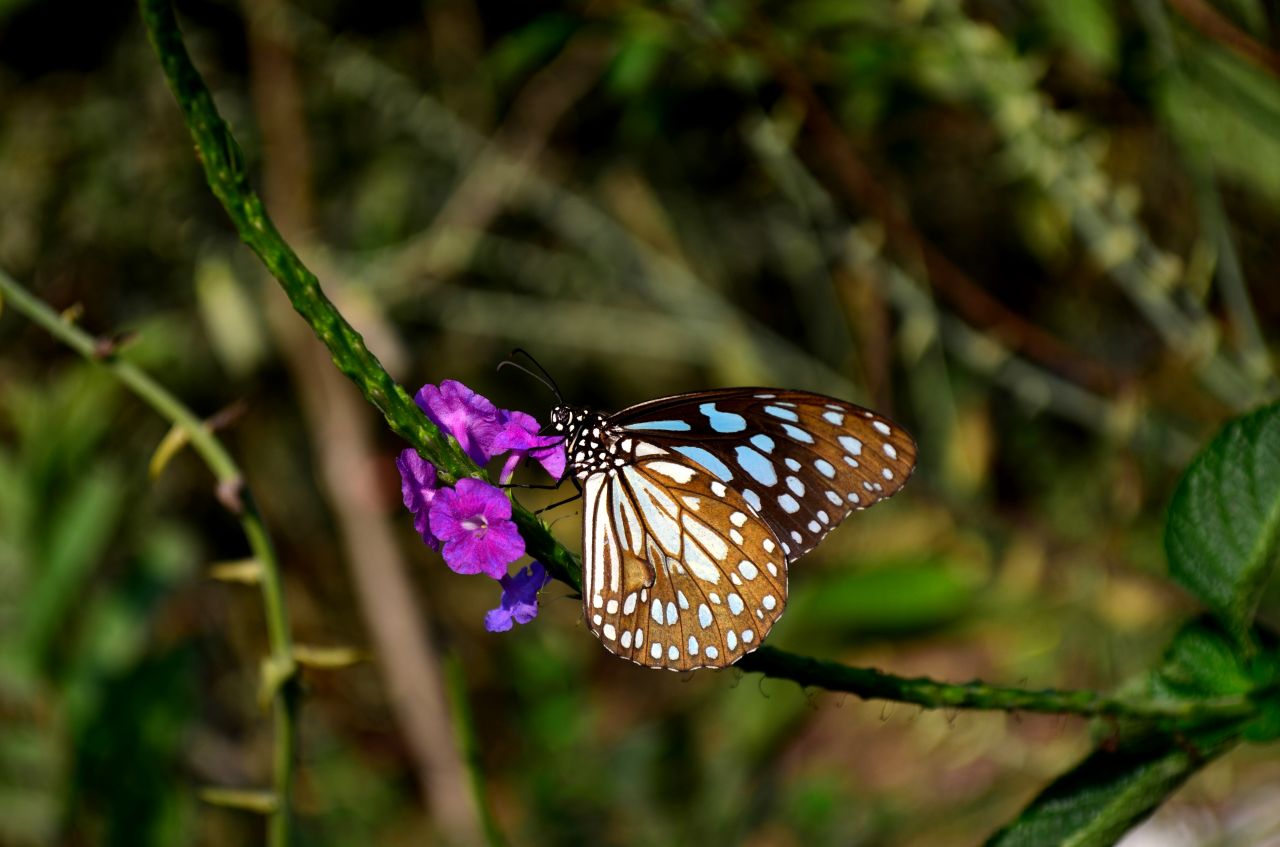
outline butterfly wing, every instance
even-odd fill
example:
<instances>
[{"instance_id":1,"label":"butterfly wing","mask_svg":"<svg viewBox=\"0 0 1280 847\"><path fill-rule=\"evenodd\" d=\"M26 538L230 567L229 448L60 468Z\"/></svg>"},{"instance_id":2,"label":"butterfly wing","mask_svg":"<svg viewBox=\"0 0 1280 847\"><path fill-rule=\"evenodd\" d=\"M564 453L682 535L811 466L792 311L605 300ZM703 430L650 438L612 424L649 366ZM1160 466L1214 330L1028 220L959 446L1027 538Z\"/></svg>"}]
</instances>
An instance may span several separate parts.
<instances>
[{"instance_id":1,"label":"butterfly wing","mask_svg":"<svg viewBox=\"0 0 1280 847\"><path fill-rule=\"evenodd\" d=\"M757 647L782 613L787 595L786 559L771 528L753 511L743 497L692 460L656 448L635 463L589 476L584 483L583 597L586 622L608 650L641 665L678 671L729 665Z\"/></svg>"},{"instance_id":2,"label":"butterfly wing","mask_svg":"<svg viewBox=\"0 0 1280 847\"><path fill-rule=\"evenodd\" d=\"M913 473L917 447L909 434L889 419L851 403L813 393L766 388L735 388L699 392L658 399L627 408L609 417L609 423L650 443L693 460L742 496L776 535L789 563L813 548L852 511L863 509L895 494Z\"/></svg>"}]
</instances>

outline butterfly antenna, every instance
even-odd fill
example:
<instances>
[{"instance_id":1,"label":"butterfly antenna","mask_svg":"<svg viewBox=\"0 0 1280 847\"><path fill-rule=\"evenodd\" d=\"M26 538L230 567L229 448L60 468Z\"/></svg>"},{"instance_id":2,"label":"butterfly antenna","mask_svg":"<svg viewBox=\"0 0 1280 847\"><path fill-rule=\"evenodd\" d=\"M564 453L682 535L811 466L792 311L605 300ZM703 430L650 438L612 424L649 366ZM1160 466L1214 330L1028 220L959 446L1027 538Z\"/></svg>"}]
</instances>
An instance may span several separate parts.
<instances>
[{"instance_id":1,"label":"butterfly antenna","mask_svg":"<svg viewBox=\"0 0 1280 847\"><path fill-rule=\"evenodd\" d=\"M559 390L555 383L542 375L527 368L517 362L509 360L504 360L497 365L497 370L501 370L505 366L509 366L521 371L538 381L552 391L559 403L563 404L563 399Z\"/></svg>"},{"instance_id":2,"label":"butterfly antenna","mask_svg":"<svg viewBox=\"0 0 1280 847\"><path fill-rule=\"evenodd\" d=\"M514 348L511 354L513 356L518 355L522 355L530 361L545 378L544 384L548 385L554 393L561 404L564 402L562 393L559 388L554 378L528 351L522 348Z\"/></svg>"}]
</instances>

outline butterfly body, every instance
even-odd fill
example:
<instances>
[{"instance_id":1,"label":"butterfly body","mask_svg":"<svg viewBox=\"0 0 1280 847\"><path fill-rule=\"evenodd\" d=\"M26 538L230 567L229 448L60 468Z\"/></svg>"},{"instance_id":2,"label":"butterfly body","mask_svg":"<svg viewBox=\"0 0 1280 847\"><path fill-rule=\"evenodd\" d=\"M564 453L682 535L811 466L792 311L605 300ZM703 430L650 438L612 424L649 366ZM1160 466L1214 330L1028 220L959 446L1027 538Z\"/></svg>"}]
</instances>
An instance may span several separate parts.
<instances>
[{"instance_id":1,"label":"butterfly body","mask_svg":"<svg viewBox=\"0 0 1280 847\"><path fill-rule=\"evenodd\" d=\"M676 670L728 666L758 646L785 609L788 565L809 550L848 515L896 493L914 469L915 446L910 436L889 420L861 407L817 394L766 388L737 388L692 393L654 400L608 415L562 405L552 411L553 428L565 437L569 471L582 485L584 501L583 596L586 621L608 650L639 664Z\"/></svg>"}]
</instances>

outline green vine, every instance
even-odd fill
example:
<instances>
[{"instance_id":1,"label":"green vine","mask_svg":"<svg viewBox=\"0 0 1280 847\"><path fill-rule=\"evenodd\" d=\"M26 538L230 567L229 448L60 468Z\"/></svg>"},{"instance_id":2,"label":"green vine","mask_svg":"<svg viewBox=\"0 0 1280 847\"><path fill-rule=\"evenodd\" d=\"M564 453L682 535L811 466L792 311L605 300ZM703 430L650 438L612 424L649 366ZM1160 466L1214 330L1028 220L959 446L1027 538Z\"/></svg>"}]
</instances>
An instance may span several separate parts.
<instances>
[{"instance_id":1,"label":"green vine","mask_svg":"<svg viewBox=\"0 0 1280 847\"><path fill-rule=\"evenodd\" d=\"M176 397L144 371L114 354L114 342L94 337L38 299L1 271L0 289L9 305L90 361L98 363L180 431L216 477L220 498L235 513L253 556L256 580L261 590L271 653L262 670L262 696L271 703L273 722L273 783L271 793L215 788L203 792L207 801L269 814L269 843L274 847L288 847L290 826L288 811L292 792L297 703L296 666L277 558L272 541L239 466L210 428Z\"/></svg>"}]
</instances>

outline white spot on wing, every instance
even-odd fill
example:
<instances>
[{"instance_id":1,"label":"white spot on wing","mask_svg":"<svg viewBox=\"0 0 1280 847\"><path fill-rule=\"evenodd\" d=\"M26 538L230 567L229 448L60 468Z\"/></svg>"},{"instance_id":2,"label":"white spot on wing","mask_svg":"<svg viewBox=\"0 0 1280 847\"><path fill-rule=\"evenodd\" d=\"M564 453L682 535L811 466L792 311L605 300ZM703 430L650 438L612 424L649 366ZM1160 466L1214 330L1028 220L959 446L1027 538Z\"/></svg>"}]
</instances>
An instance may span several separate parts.
<instances>
[{"instance_id":1,"label":"white spot on wing","mask_svg":"<svg viewBox=\"0 0 1280 847\"><path fill-rule=\"evenodd\" d=\"M890 427L882 421L873 421L873 426L876 430L885 435L890 435L891 431Z\"/></svg>"},{"instance_id":2,"label":"white spot on wing","mask_svg":"<svg viewBox=\"0 0 1280 847\"><path fill-rule=\"evenodd\" d=\"M687 547L684 560L691 573L700 580L713 584L719 583L720 571L710 559L700 546L691 544Z\"/></svg>"},{"instance_id":3,"label":"white spot on wing","mask_svg":"<svg viewBox=\"0 0 1280 847\"><path fill-rule=\"evenodd\" d=\"M680 484L688 483L697 472L693 469L684 465L660 461L648 463L645 468L650 471L666 476Z\"/></svg>"},{"instance_id":4,"label":"white spot on wing","mask_svg":"<svg viewBox=\"0 0 1280 847\"><path fill-rule=\"evenodd\" d=\"M851 436L843 435L838 437L838 441L847 452L854 456L861 455L863 445L861 441Z\"/></svg>"},{"instance_id":5,"label":"white spot on wing","mask_svg":"<svg viewBox=\"0 0 1280 847\"><path fill-rule=\"evenodd\" d=\"M672 498L658 486L634 468L629 466L623 469L627 481L631 486L649 529L667 554L673 556L680 556L680 532L675 520L679 508Z\"/></svg>"},{"instance_id":6,"label":"white spot on wing","mask_svg":"<svg viewBox=\"0 0 1280 847\"><path fill-rule=\"evenodd\" d=\"M702 546L709 555L718 560L724 559L728 551L728 547L723 538L710 529L706 524L686 513L683 517L682 523L686 531L692 539Z\"/></svg>"}]
</instances>

